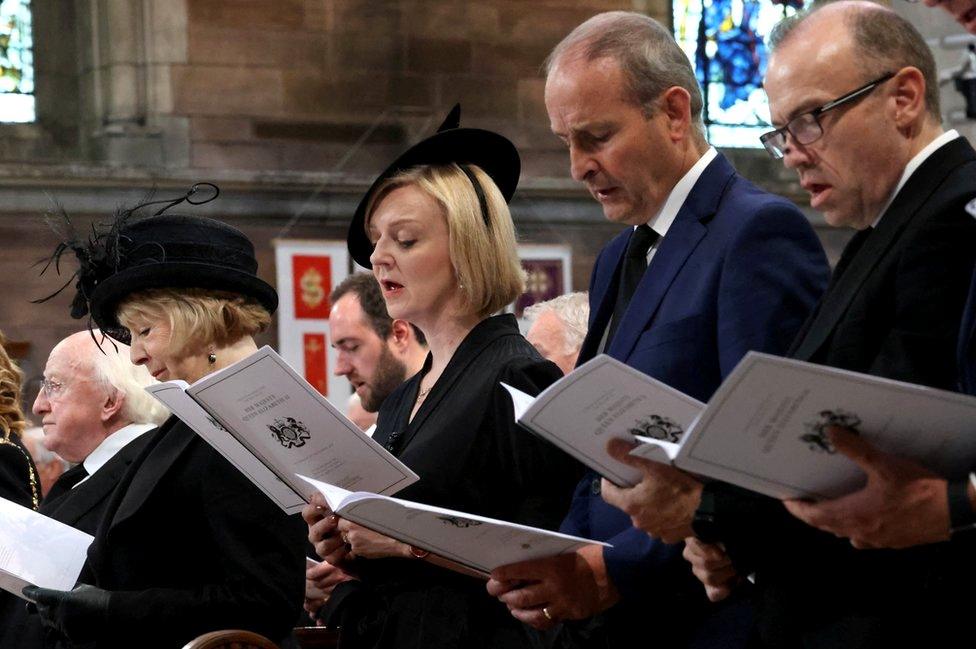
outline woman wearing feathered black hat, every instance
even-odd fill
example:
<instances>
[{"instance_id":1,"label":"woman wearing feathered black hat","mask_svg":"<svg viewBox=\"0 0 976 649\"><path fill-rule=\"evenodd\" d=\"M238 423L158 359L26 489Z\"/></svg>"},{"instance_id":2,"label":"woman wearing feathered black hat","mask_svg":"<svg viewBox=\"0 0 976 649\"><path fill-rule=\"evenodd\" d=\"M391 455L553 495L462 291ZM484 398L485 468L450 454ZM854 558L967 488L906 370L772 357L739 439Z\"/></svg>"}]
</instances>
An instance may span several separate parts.
<instances>
[{"instance_id":1,"label":"woman wearing feathered black hat","mask_svg":"<svg viewBox=\"0 0 976 649\"><path fill-rule=\"evenodd\" d=\"M438 133L408 150L373 183L354 216L347 241L356 262L370 267L380 283L390 316L410 321L424 332L431 350L423 369L388 397L381 407L374 436L421 477L397 497L535 526L555 529L566 512L580 469L569 457L515 425L512 404L500 381L535 394L562 376L558 368L542 358L520 334L513 315L491 316L517 297L524 285L508 203L519 178L519 157L512 143L494 132L457 128L458 108ZM335 517L322 506L310 505L303 512L318 554L361 578L337 586L322 615L342 628L340 645L360 647L498 648L530 646L529 632L510 616L504 605L489 596L482 581L435 566L423 552Z\"/></svg>"},{"instance_id":2,"label":"woman wearing feathered black hat","mask_svg":"<svg viewBox=\"0 0 976 649\"><path fill-rule=\"evenodd\" d=\"M80 585L68 593L30 587L24 593L36 601L42 618L73 645L93 642L95 647L179 647L204 632L229 628L250 629L280 641L288 636L303 602L304 531L298 518L289 519L260 491L181 421L172 417L158 429L125 474L111 498L91 546ZM275 290L256 276L257 264L251 242L238 230L212 219L164 214L140 217L136 209L119 213L111 227L82 242L71 236L55 255L72 250L81 262L72 314L79 318L88 312L102 331L131 345L132 362L145 365L157 379L194 381L257 350L253 336L267 327L278 302ZM191 204L203 189L195 187L188 196Z\"/></svg>"}]
</instances>

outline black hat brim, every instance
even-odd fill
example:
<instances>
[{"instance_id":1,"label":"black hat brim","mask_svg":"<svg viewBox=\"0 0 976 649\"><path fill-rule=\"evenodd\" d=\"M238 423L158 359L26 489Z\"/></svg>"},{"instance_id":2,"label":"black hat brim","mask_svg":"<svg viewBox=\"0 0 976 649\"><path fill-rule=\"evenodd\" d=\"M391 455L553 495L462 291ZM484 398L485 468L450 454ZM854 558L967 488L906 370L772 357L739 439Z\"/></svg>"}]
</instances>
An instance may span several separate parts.
<instances>
[{"instance_id":1,"label":"black hat brim","mask_svg":"<svg viewBox=\"0 0 976 649\"><path fill-rule=\"evenodd\" d=\"M441 165L453 163L475 165L481 168L494 182L507 202L511 200L518 185L521 168L520 158L517 150L512 142L500 134L482 129L466 128L457 128L439 132L415 145L402 154L379 175L360 201L352 220L347 238L347 243L350 254L361 267L372 268L369 258L373 250L364 226L366 209L374 193L385 180L401 172L414 167L429 165Z\"/></svg>"},{"instance_id":2,"label":"black hat brim","mask_svg":"<svg viewBox=\"0 0 976 649\"><path fill-rule=\"evenodd\" d=\"M107 278L96 286L91 299L91 316L96 325L107 334L124 343L129 344L127 332L117 320L116 310L120 302L135 290L139 291L156 288L196 288L230 292L253 298L271 314L277 310L278 296L274 288L259 278L247 272L205 263L189 262L167 262L157 264L153 263L127 268Z\"/></svg>"}]
</instances>

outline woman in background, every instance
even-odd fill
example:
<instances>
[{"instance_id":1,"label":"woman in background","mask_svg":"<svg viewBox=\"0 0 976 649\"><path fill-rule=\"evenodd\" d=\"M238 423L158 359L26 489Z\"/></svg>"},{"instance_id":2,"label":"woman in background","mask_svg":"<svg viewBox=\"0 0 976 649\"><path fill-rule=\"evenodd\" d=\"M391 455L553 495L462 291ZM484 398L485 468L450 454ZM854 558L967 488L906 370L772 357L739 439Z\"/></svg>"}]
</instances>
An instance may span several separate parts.
<instances>
[{"instance_id":1,"label":"woman in background","mask_svg":"<svg viewBox=\"0 0 976 649\"><path fill-rule=\"evenodd\" d=\"M0 331L0 497L32 509L36 510L40 503L40 489L37 470L28 452L19 438L27 425L21 402L22 371L13 363L5 348L7 343L5 336Z\"/></svg>"}]
</instances>

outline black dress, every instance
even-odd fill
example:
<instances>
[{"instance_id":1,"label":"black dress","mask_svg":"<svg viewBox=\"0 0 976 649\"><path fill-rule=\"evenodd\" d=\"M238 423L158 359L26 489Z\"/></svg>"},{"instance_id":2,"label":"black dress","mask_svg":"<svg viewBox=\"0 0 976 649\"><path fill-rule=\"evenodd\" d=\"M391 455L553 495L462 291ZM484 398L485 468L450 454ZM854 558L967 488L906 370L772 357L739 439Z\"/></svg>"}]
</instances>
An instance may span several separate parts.
<instances>
[{"instance_id":1,"label":"black dress","mask_svg":"<svg viewBox=\"0 0 976 649\"><path fill-rule=\"evenodd\" d=\"M38 510L40 498L40 486L37 472L29 453L20 441L19 436L15 434L5 437L0 432L0 497L32 509ZM0 640L3 636L12 618L25 612L24 601L11 594L0 590ZM0 646L6 649L9 643L5 641Z\"/></svg>"},{"instance_id":2,"label":"black dress","mask_svg":"<svg viewBox=\"0 0 976 649\"><path fill-rule=\"evenodd\" d=\"M519 333L514 316L502 315L483 320L465 338L411 422L410 417L422 378L430 368L430 356L423 370L400 386L382 405L374 436L420 476L420 480L395 495L405 499L549 529L558 529L583 468L567 455L514 423L512 403L500 381L535 395L562 376L556 365L543 359ZM489 648L528 647L534 644L528 629L512 617L505 606L487 594L484 582L418 560L393 558L356 561L355 568L363 579L343 616L343 646L395 648Z\"/></svg>"},{"instance_id":3,"label":"black dress","mask_svg":"<svg viewBox=\"0 0 976 649\"><path fill-rule=\"evenodd\" d=\"M0 436L0 497L37 511L40 503L40 488L37 470L28 452L21 442L18 435L12 434L8 437Z\"/></svg>"}]
</instances>

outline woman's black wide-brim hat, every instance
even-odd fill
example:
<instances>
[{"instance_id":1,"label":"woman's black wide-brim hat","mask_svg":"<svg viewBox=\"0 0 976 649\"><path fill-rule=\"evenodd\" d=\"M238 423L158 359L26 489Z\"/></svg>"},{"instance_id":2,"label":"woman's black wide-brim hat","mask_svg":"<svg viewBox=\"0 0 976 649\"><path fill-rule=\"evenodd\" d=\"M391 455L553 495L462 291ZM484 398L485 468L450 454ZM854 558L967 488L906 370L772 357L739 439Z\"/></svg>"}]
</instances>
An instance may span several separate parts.
<instances>
[{"instance_id":1,"label":"woman's black wide-brim hat","mask_svg":"<svg viewBox=\"0 0 976 649\"><path fill-rule=\"evenodd\" d=\"M455 105L435 134L413 146L402 154L379 175L361 200L353 217L347 237L348 250L358 264L366 268L372 268L369 259L373 249L365 230L365 212L374 193L385 180L401 172L417 166L450 164L475 165L481 168L494 182L507 202L511 200L519 181L521 166L519 154L513 143L502 135L488 130L469 128L460 128L460 105Z\"/></svg>"},{"instance_id":2,"label":"woman's black wide-brim hat","mask_svg":"<svg viewBox=\"0 0 976 649\"><path fill-rule=\"evenodd\" d=\"M112 223L100 230L95 229L86 242L71 236L59 246L52 258L57 264L61 253L72 250L79 261L76 286L77 293L72 304L71 317L80 318L88 314L97 327L113 338L125 343L129 342L128 331L117 321L116 310L121 301L134 292L156 288L195 288L229 292L252 298L270 313L275 313L278 302L276 290L256 275L258 266L252 242L239 230L220 221L198 216L157 213L151 216L136 216L135 212L152 203L145 203L129 210L120 210ZM206 202L187 200L191 205Z\"/></svg>"}]
</instances>

